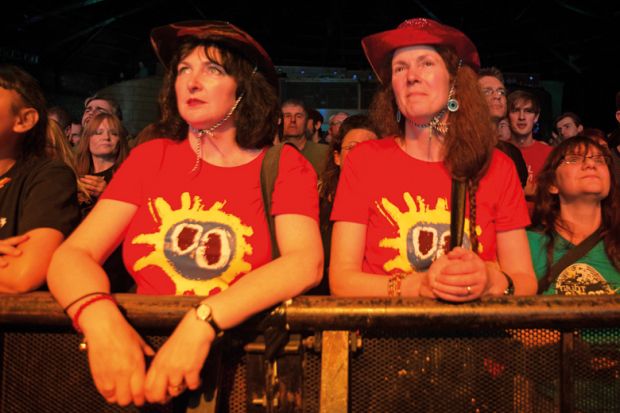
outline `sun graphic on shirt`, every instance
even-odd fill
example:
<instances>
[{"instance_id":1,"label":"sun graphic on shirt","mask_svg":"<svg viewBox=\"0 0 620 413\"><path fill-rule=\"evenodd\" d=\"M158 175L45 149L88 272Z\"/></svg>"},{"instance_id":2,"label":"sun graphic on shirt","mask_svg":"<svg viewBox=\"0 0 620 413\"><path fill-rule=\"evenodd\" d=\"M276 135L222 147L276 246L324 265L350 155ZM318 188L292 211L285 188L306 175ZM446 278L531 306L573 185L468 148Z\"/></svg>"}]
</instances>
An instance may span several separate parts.
<instances>
[{"instance_id":1,"label":"sun graphic on shirt","mask_svg":"<svg viewBox=\"0 0 620 413\"><path fill-rule=\"evenodd\" d=\"M176 295L190 294L208 295L225 289L240 276L251 270L251 264L244 260L245 255L252 255L252 246L245 239L253 234L253 228L243 225L238 217L221 211L226 203L216 201L209 209L205 209L200 197L196 196L192 197L186 192L181 195L181 207L175 211L162 197L149 201L149 208L154 221L160 223L157 233L141 234L132 239L132 244L150 244L154 251L136 261L133 268L136 272L152 265L160 267L176 285Z\"/></svg>"},{"instance_id":2,"label":"sun graphic on shirt","mask_svg":"<svg viewBox=\"0 0 620 413\"><path fill-rule=\"evenodd\" d=\"M377 208L393 227L397 227L397 236L393 238L383 238L379 243L379 247L397 250L398 254L392 259L384 263L384 271L389 272L395 270L409 272L413 270L420 271L428 269L434 260L447 252L450 242L450 212L445 198L438 198L434 209L427 205L421 196L417 196L417 206L409 192L404 192L403 197L407 208L403 212L386 198L382 198L377 204ZM465 217L464 234L462 246L466 248L471 248L469 233L469 219ZM481 228L476 226L476 234L481 235ZM483 250L482 246L479 242L479 253Z\"/></svg>"}]
</instances>

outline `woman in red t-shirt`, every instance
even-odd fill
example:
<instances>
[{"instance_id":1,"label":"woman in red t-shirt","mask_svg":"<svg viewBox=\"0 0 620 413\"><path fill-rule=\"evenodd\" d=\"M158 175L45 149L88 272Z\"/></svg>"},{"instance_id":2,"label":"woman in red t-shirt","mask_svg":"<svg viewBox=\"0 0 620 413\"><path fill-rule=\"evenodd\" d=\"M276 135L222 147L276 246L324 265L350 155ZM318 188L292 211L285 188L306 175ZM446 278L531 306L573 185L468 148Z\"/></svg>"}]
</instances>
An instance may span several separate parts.
<instances>
[{"instance_id":1,"label":"woman in red t-shirt","mask_svg":"<svg viewBox=\"0 0 620 413\"><path fill-rule=\"evenodd\" d=\"M196 389L200 383L199 373L215 338L224 330L234 327L252 315L299 294L319 282L322 268L322 251L318 223L318 199L315 174L308 162L294 149L283 147L271 205L280 257L272 260L269 232L260 190L260 165L277 127L277 75L268 55L254 39L230 23L192 21L155 28L150 36L156 52L166 70L160 101L162 113L161 130L169 132L169 139L154 139L135 148L116 173L102 197L74 234L61 246L50 267L48 282L53 294L72 318L76 329L83 332L88 343L89 361L96 387L108 402L122 404L167 401L187 388ZM207 295L198 306L189 310L145 372L144 356L154 354L123 316L109 295L109 281L100 264L124 237L124 263L136 281L139 294Z\"/></svg>"},{"instance_id":2,"label":"woman in red t-shirt","mask_svg":"<svg viewBox=\"0 0 620 413\"><path fill-rule=\"evenodd\" d=\"M486 103L478 87L476 72L480 64L476 47L462 32L429 19L412 19L404 22L395 29L366 37L361 41L367 57L383 87L375 97L370 116L386 137L360 144L350 153L341 175L331 218L334 222L330 270L330 286L333 294L355 296L423 296L459 302L476 299L484 295L519 294L535 294L536 286L524 227L529 224L524 197L512 161L494 149L496 141ZM465 215L465 235L462 243L449 251L450 237L451 179L465 182L469 198Z\"/></svg>"}]
</instances>

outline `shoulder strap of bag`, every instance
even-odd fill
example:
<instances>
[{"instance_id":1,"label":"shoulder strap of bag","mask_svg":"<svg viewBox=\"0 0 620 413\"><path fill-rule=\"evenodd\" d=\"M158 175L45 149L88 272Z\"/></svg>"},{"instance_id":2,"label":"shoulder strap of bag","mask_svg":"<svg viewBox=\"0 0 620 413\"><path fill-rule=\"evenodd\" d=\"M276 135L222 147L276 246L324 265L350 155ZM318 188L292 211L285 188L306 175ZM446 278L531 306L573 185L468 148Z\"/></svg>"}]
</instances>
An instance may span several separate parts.
<instances>
[{"instance_id":1,"label":"shoulder strap of bag","mask_svg":"<svg viewBox=\"0 0 620 413\"><path fill-rule=\"evenodd\" d=\"M282 143L271 146L266 152L262 162L260 178L261 182L261 189L264 209L269 229L271 243L272 259L277 259L280 255L275 232L275 223L273 215L271 213L271 207L272 195L275 187L275 183L278 175L279 163L282 149L285 145L293 147L297 150L296 146L290 143Z\"/></svg>"},{"instance_id":2,"label":"shoulder strap of bag","mask_svg":"<svg viewBox=\"0 0 620 413\"><path fill-rule=\"evenodd\" d=\"M573 247L550 268L548 276L539 281L538 294L541 294L548 289L551 284L556 280L561 272L567 267L586 254L600 241L603 228L599 227L597 230L577 245Z\"/></svg>"}]
</instances>

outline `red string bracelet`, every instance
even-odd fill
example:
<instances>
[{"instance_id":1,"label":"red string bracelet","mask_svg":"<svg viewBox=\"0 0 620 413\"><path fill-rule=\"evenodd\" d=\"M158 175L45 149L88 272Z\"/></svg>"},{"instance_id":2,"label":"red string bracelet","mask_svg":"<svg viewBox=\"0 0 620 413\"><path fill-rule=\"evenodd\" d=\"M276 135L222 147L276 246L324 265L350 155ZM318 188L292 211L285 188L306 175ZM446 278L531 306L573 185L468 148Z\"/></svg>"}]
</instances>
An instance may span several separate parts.
<instances>
[{"instance_id":1,"label":"red string bracelet","mask_svg":"<svg viewBox=\"0 0 620 413\"><path fill-rule=\"evenodd\" d=\"M96 291L98 292L94 292L88 293L77 298L64 307L63 312L67 313L68 309L82 300L88 297L89 297L102 294L109 294L108 292Z\"/></svg>"},{"instance_id":2,"label":"red string bracelet","mask_svg":"<svg viewBox=\"0 0 620 413\"><path fill-rule=\"evenodd\" d=\"M105 293L97 296L91 299L86 301L82 304L80 306L73 317L72 322L73 322L73 326L78 333L82 334L83 332L79 325L79 319L84 309L96 302L102 300L108 300L112 301L116 304L116 301L112 295Z\"/></svg>"}]
</instances>

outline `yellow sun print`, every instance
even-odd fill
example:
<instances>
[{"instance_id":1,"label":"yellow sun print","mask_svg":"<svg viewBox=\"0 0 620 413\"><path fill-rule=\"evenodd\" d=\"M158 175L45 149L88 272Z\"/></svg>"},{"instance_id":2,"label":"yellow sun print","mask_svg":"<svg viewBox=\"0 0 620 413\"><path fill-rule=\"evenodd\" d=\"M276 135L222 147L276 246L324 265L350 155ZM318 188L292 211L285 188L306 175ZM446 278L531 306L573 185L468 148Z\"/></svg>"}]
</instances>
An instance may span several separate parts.
<instances>
[{"instance_id":1,"label":"yellow sun print","mask_svg":"<svg viewBox=\"0 0 620 413\"><path fill-rule=\"evenodd\" d=\"M383 267L386 272L395 270L409 272L413 270L422 271L428 269L434 260L445 253L449 245L450 239L450 212L445 198L438 198L434 208L429 207L421 196L416 196L417 206L410 193L406 192L402 195L406 205L406 210L402 211L386 198L382 198L376 204L379 211L388 221L393 226L397 228L397 236L393 238L383 238L379 243L379 247L397 250L397 255L392 259L385 262ZM469 219L465 218L463 247L471 248L469 233ZM476 234L481 235L481 227L476 225ZM479 243L479 252L483 251L483 246Z\"/></svg>"},{"instance_id":2,"label":"yellow sun print","mask_svg":"<svg viewBox=\"0 0 620 413\"><path fill-rule=\"evenodd\" d=\"M239 275L247 273L252 269L250 263L244 260L245 255L252 255L252 246L246 242L245 238L253 235L253 228L244 225L238 217L221 211L226 203L216 201L209 209L205 209L200 197L196 196L192 198L187 191L181 194L181 207L175 211L162 197L149 201L149 209L155 222L159 222L158 231L150 234L140 234L132 239L132 244L147 244L153 246L153 251L135 262L133 270L137 272L151 265L160 267L176 285L176 295L188 294L207 295L213 291L226 289Z\"/></svg>"}]
</instances>

